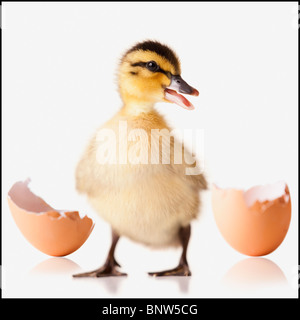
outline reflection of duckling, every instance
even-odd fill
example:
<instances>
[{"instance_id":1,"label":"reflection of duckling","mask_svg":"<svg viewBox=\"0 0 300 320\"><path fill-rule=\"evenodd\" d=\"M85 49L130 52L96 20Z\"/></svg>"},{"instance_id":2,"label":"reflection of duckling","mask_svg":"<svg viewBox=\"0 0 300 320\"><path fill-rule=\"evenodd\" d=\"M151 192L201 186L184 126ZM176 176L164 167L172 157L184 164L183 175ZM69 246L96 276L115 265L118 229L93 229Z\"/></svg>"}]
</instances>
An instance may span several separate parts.
<instances>
[{"instance_id":1,"label":"reflection of duckling","mask_svg":"<svg viewBox=\"0 0 300 320\"><path fill-rule=\"evenodd\" d=\"M94 271L76 275L76 277L93 276L97 277L127 275L117 270L118 264L114 258L115 247L120 236L126 236L133 240L153 247L182 246L183 250L179 265L175 269L148 274L155 276L178 275L191 276L186 257L187 248L190 236L190 222L197 217L199 209L199 191L206 188L206 180L202 174L192 175L186 175L186 168L193 166L184 162L180 164L174 163L175 152L174 140L171 140L170 155L171 163L165 164L161 161L157 164L119 164L102 164L97 161L97 151L100 144L96 134L90 142L77 168L76 174L77 188L79 192L86 193L90 202L96 210L112 226L112 244L104 266ZM119 90L124 104L122 110L97 131L104 128L114 130L118 136L119 121L126 121L128 130L140 128L148 134L148 144L144 145L140 140L140 151L154 149L159 150L159 158L162 159L162 147L150 139L151 129L166 129L170 130L162 116L154 110L154 103L161 101L168 101L173 102L187 109L193 109L192 104L178 92L194 95L198 95L198 91L187 84L180 76L180 63L174 52L166 46L154 41L145 41L136 45L126 52L121 61L119 72ZM128 141L127 149L132 146L132 142Z\"/></svg>"}]
</instances>

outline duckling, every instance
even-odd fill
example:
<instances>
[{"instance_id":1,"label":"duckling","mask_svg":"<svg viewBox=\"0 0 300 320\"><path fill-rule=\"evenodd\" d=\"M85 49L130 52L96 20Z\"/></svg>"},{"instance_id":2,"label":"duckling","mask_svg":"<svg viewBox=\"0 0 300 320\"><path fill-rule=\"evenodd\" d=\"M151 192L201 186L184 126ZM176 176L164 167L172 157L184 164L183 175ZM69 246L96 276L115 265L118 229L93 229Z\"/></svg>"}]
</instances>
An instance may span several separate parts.
<instances>
[{"instance_id":1,"label":"duckling","mask_svg":"<svg viewBox=\"0 0 300 320\"><path fill-rule=\"evenodd\" d=\"M165 120L154 108L155 102L167 102L174 103L186 109L193 110L193 106L181 93L198 96L199 92L184 81L181 77L181 69L179 60L175 52L166 45L159 42L147 40L136 44L124 53L120 61L118 76L119 92L124 105L115 116L99 128L90 141L76 169L76 187L79 192L87 195L89 201L99 215L111 225L112 233L112 243L106 260L103 266L93 271L74 275L74 277L90 277L125 276L126 274L119 271L120 264L115 260L114 254L117 243L121 236L127 237L134 241L154 248L175 247L182 246L182 252L178 266L169 270L149 273L150 276L191 276L187 258L187 251L191 230L191 221L197 218L199 213L200 199L199 192L208 188L205 176L201 173L190 175L186 175L186 169L194 166L184 161L174 161L179 151L173 147L177 140L171 136L169 152L170 161L161 161L167 152L162 150L164 138L171 130ZM116 135L117 155L113 163L105 163L99 162L99 154L103 141L98 137L102 129L113 131ZM126 123L126 131L139 129L146 133L146 139L141 139L137 142L134 138L124 142L119 136L120 132L120 123ZM121 152L125 150L131 156L131 160L143 151L151 161L120 162ZM150 139L154 129L161 134L162 139ZM158 158L150 158L154 151L158 151ZM138 145L137 152L131 152L134 144ZM188 156L192 157L191 153L187 151Z\"/></svg>"}]
</instances>

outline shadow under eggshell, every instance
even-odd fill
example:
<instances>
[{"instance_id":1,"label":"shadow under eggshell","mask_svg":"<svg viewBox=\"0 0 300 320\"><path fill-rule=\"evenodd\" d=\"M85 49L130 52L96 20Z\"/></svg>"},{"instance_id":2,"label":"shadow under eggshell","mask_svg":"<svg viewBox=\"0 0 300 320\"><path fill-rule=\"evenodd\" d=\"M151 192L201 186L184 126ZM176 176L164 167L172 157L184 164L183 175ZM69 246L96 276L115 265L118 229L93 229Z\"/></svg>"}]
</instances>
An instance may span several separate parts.
<instances>
[{"instance_id":1,"label":"shadow under eggshell","mask_svg":"<svg viewBox=\"0 0 300 320\"><path fill-rule=\"evenodd\" d=\"M8 194L8 203L13 217L18 227L26 239L36 248L42 252L52 256L65 256L79 249L87 239L93 229L94 224L92 220L86 216L83 218L80 217L78 211L67 211L57 210L48 205L44 200L32 193L28 187L29 180L17 182L13 185Z\"/></svg>"},{"instance_id":2,"label":"shadow under eggshell","mask_svg":"<svg viewBox=\"0 0 300 320\"><path fill-rule=\"evenodd\" d=\"M223 189L213 186L212 193L212 204L215 220L220 231L225 240L236 250L244 254L251 256L261 256L266 255L272 252L281 244L285 237L289 227L291 216L291 202L288 187L284 183L282 195L277 198L263 201L260 199L256 201L251 200L251 206L247 206L247 193L242 190L228 189Z\"/></svg>"}]
</instances>

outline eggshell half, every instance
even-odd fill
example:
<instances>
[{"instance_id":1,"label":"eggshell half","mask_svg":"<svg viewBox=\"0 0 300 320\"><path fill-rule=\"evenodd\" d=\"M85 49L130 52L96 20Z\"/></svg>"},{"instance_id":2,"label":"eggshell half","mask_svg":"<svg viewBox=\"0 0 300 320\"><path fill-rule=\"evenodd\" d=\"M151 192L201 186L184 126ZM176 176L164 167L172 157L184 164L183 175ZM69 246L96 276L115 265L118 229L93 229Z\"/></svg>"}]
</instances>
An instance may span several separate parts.
<instances>
[{"instance_id":1,"label":"eggshell half","mask_svg":"<svg viewBox=\"0 0 300 320\"><path fill-rule=\"evenodd\" d=\"M246 191L231 189L222 189L214 185L212 189L212 206L216 223L222 235L225 239L233 248L242 253L251 256L261 256L266 255L272 252L281 244L285 237L289 227L291 216L291 203L289 190L287 185L283 182L279 182L272 185L258 186L252 188Z\"/></svg>"},{"instance_id":2,"label":"eggshell half","mask_svg":"<svg viewBox=\"0 0 300 320\"><path fill-rule=\"evenodd\" d=\"M57 210L48 205L44 200L32 193L28 186L30 180L15 182L8 194L8 203L13 217L18 227L26 239L35 247L42 252L52 256L65 256L75 251L82 246L89 236L93 228L94 224L92 220L86 216L83 218L80 217L78 211L69 211Z\"/></svg>"}]
</instances>

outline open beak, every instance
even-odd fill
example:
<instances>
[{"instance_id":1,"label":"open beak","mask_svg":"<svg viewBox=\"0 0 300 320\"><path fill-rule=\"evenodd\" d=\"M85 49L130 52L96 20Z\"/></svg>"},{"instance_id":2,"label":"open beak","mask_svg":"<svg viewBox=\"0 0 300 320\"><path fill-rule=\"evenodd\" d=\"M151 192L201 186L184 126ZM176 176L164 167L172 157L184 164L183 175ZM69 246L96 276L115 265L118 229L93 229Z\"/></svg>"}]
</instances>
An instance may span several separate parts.
<instances>
[{"instance_id":1,"label":"open beak","mask_svg":"<svg viewBox=\"0 0 300 320\"><path fill-rule=\"evenodd\" d=\"M186 99L185 97L178 93L180 93L187 94L197 96L199 95L199 92L194 88L190 86L182 79L180 75L172 75L171 78L171 84L166 88L165 89L165 94L164 98L169 101L189 110L193 110L195 108L194 107L191 102Z\"/></svg>"}]
</instances>

